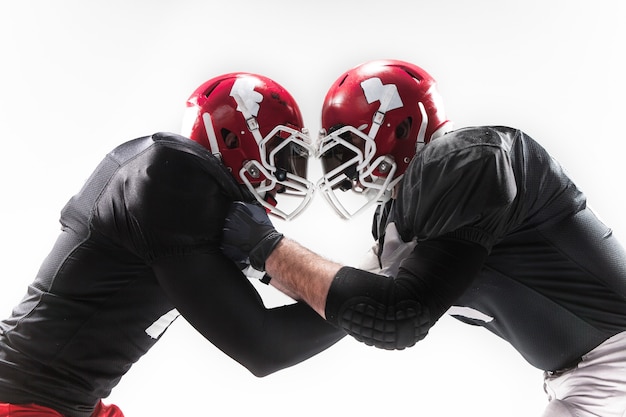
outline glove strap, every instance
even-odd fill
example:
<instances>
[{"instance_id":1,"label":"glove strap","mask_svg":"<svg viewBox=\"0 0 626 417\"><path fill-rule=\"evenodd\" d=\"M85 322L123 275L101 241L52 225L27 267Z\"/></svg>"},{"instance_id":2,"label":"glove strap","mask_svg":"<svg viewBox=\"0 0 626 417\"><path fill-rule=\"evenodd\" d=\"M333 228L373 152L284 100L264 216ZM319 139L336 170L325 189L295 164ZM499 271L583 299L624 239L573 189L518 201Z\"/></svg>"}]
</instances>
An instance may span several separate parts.
<instances>
[{"instance_id":1,"label":"glove strap","mask_svg":"<svg viewBox=\"0 0 626 417\"><path fill-rule=\"evenodd\" d=\"M255 269L259 271L265 271L265 263L267 259L271 254L283 237L283 234L276 231L273 231L264 237L251 251L249 255L250 265Z\"/></svg>"}]
</instances>

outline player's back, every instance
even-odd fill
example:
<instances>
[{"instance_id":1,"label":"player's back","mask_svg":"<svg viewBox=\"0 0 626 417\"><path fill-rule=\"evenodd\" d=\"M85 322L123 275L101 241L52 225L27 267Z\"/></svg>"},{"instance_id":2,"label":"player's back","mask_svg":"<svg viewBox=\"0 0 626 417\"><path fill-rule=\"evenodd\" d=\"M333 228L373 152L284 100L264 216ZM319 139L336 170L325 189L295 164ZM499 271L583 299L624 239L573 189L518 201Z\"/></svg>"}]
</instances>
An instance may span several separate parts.
<instances>
[{"instance_id":1,"label":"player's back","mask_svg":"<svg viewBox=\"0 0 626 417\"><path fill-rule=\"evenodd\" d=\"M201 146L176 135L158 134L124 143L106 156L79 192L67 204L61 212L62 232L21 302L14 310L12 316L0 323L0 401L14 403L37 403L77 417L87 417L97 400L106 397L122 376L158 339L178 314L159 285L150 267L151 259L208 245L217 246L224 214L231 200L221 184L235 183ZM205 208L194 212L198 204ZM236 185L230 192L237 193Z\"/></svg>"},{"instance_id":2,"label":"player's back","mask_svg":"<svg viewBox=\"0 0 626 417\"><path fill-rule=\"evenodd\" d=\"M540 369L555 370L568 365L609 337L626 329L626 252L610 231L586 206L586 199L557 162L536 142L521 131L505 127L477 127L456 131L434 141L425 148L425 155L417 160L405 177L403 188L405 197L399 196L398 212L404 237L417 236L419 240L445 235L453 238L468 239L487 247L489 255L479 276L459 300L451 311L458 318L469 323L483 326L507 340L532 364Z\"/></svg>"}]
</instances>

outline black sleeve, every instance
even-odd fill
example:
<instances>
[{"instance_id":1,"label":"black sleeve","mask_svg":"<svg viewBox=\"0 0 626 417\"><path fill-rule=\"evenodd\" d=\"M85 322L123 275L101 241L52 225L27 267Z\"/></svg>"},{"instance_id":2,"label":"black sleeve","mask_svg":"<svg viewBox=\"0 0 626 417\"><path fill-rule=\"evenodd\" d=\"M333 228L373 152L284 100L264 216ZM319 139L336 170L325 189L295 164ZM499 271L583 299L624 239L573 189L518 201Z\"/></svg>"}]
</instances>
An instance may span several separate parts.
<instances>
[{"instance_id":1,"label":"black sleeve","mask_svg":"<svg viewBox=\"0 0 626 417\"><path fill-rule=\"evenodd\" d=\"M419 243L409 257L402 261L397 278L381 276L349 267L342 268L337 274L329 291L325 312L327 320L366 344L385 349L401 349L412 346L427 335L428 331L462 293L470 286L473 279L478 273L487 255L486 249L475 243L447 238L440 238Z\"/></svg>"},{"instance_id":2,"label":"black sleeve","mask_svg":"<svg viewBox=\"0 0 626 417\"><path fill-rule=\"evenodd\" d=\"M213 252L160 259L153 264L153 268L160 283L182 316L207 339L226 354L244 366L257 376L264 376L303 361L331 346L345 335L343 331L330 325L305 304L297 303L271 309L265 308L259 295L248 280L231 261L216 248Z\"/></svg>"},{"instance_id":3,"label":"black sleeve","mask_svg":"<svg viewBox=\"0 0 626 417\"><path fill-rule=\"evenodd\" d=\"M213 344L258 376L263 376L302 361L327 348L342 337L343 333L326 322L307 306L298 304L266 310L258 293L233 262L226 258L219 249L224 220L232 200L215 175L207 159L171 147L158 145L151 148L138 159L128 162L119 172L110 197L101 199L98 219L111 219L105 224L116 224L116 236L124 236L123 244L135 252L151 266L159 283L172 303L185 319Z\"/></svg>"}]
</instances>

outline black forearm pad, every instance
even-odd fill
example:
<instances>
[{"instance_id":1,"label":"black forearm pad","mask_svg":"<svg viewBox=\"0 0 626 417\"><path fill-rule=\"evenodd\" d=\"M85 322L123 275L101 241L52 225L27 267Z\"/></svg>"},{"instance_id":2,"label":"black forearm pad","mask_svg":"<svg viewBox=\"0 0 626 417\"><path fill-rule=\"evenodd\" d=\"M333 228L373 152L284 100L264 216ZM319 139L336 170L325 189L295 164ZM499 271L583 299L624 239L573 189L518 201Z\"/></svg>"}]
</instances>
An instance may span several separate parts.
<instances>
[{"instance_id":1,"label":"black forearm pad","mask_svg":"<svg viewBox=\"0 0 626 417\"><path fill-rule=\"evenodd\" d=\"M332 282L327 298L325 312L327 320L366 344L386 349L401 349L412 346L427 335L428 331L453 303L469 286L482 267L488 251L476 243L450 238L440 238L419 243L410 255L402 261L396 279L387 277L348 267L341 268Z\"/></svg>"},{"instance_id":2,"label":"black forearm pad","mask_svg":"<svg viewBox=\"0 0 626 417\"><path fill-rule=\"evenodd\" d=\"M431 325L428 309L416 299L408 297L403 297L396 293L393 278L375 274L349 267L344 267L339 270L332 283L327 299L325 310L327 320L336 326L343 328L346 332L365 344L389 350L406 348L412 346L426 336Z\"/></svg>"}]
</instances>

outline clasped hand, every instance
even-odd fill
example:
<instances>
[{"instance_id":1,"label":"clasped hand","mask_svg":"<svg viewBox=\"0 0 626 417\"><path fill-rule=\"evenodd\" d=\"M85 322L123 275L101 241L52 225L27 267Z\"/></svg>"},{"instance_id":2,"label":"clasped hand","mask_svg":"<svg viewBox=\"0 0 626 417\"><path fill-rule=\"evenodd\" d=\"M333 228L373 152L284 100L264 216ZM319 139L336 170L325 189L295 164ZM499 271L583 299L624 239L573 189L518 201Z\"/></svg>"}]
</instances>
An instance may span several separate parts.
<instances>
[{"instance_id":1,"label":"clasped hand","mask_svg":"<svg viewBox=\"0 0 626 417\"><path fill-rule=\"evenodd\" d=\"M235 200L232 204L224 224L221 248L224 254L239 265L242 269L248 265L259 271L264 271L267 259L283 237L274 227L269 218L265 209L259 205Z\"/></svg>"}]
</instances>

